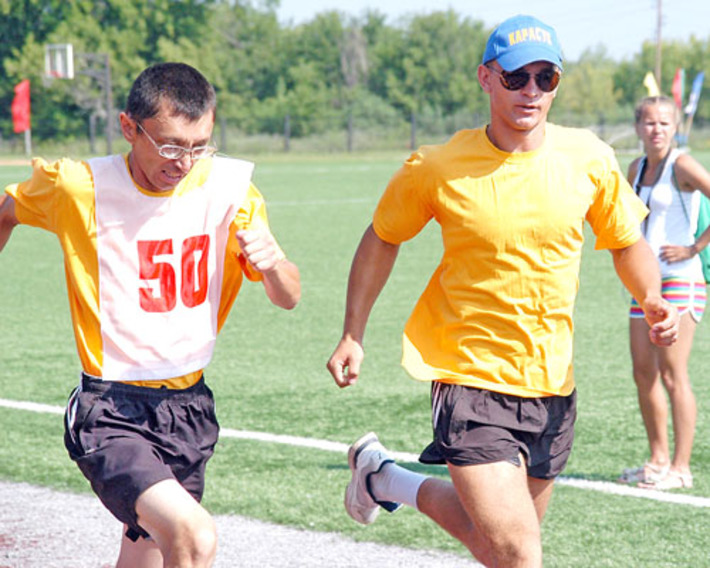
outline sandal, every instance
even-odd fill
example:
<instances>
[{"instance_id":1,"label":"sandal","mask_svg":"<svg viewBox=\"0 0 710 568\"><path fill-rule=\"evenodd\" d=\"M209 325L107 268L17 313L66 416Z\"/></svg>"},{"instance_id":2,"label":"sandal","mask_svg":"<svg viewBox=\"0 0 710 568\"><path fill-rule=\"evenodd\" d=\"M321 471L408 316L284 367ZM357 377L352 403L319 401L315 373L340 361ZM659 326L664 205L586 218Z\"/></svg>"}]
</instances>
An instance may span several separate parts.
<instances>
[{"instance_id":1,"label":"sandal","mask_svg":"<svg viewBox=\"0 0 710 568\"><path fill-rule=\"evenodd\" d=\"M668 471L666 475L662 478L638 483L638 487L646 489L652 489L664 491L666 490L681 489L688 489L693 487L693 475L690 473L683 473L676 471Z\"/></svg>"},{"instance_id":2,"label":"sandal","mask_svg":"<svg viewBox=\"0 0 710 568\"><path fill-rule=\"evenodd\" d=\"M666 477L669 472L670 464L664 465L658 465L647 462L640 467L624 469L617 482L630 484L643 483L654 483Z\"/></svg>"}]
</instances>

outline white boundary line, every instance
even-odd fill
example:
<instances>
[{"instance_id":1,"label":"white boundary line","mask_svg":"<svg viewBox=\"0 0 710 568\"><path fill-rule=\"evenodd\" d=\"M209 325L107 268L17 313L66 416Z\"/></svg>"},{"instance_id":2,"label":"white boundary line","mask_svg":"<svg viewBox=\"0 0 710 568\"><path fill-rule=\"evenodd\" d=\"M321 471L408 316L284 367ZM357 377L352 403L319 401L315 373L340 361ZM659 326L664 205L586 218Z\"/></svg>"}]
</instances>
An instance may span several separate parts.
<instances>
[{"instance_id":1,"label":"white boundary line","mask_svg":"<svg viewBox=\"0 0 710 568\"><path fill-rule=\"evenodd\" d=\"M649 499L655 501L692 506L702 508L710 508L710 498L637 488L616 483L597 481L561 476L556 479L556 484L587 490L591 490L609 494ZM349 448L348 444L318 439L268 433L221 428L220 437L226 438L243 439L268 443L274 443L346 454ZM0 399L0 407L50 414L63 415L65 411L63 407L49 405L31 402ZM394 458L402 462L417 463L419 456L415 454L400 452L391 452Z\"/></svg>"}]
</instances>

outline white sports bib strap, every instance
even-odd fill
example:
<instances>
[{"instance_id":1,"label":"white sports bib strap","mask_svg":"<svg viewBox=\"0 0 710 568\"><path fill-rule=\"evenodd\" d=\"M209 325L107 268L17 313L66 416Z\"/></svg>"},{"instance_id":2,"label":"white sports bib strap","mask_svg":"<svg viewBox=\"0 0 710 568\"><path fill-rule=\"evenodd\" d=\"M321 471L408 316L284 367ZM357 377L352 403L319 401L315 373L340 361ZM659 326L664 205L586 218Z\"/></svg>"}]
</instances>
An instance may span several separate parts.
<instances>
[{"instance_id":1,"label":"white sports bib strap","mask_svg":"<svg viewBox=\"0 0 710 568\"><path fill-rule=\"evenodd\" d=\"M683 153L677 149L671 149L665 161L659 176L651 186L641 185L644 165L646 158L640 163L634 182L637 194L651 211L642 224L642 230L654 253L658 258L662 276L667 278L672 276L692 281L704 281L700 257L696 256L680 261L669 263L660 258L661 246L671 243L678 245L691 245L695 240L694 234L696 229L701 195L699 191L681 191L675 184L673 169L677 160Z\"/></svg>"},{"instance_id":2,"label":"white sports bib strap","mask_svg":"<svg viewBox=\"0 0 710 568\"><path fill-rule=\"evenodd\" d=\"M211 358L217 334L217 319L222 287L224 258L230 225L243 202L250 184L253 164L235 159L215 158L207 182L180 195L173 194L165 196L143 194L135 186L122 155L88 160L93 174L96 196L97 251L99 266L99 305L103 351L102 379L107 380L165 380L204 368Z\"/></svg>"},{"instance_id":3,"label":"white sports bib strap","mask_svg":"<svg viewBox=\"0 0 710 568\"><path fill-rule=\"evenodd\" d=\"M682 153L676 148L671 148L663 165L663 169L658 177L657 184L664 180L669 182L673 166L678 157ZM647 157L643 156L640 162L632 185L636 193L640 196L641 187L650 187L641 185L642 180L642 176L646 167Z\"/></svg>"}]
</instances>

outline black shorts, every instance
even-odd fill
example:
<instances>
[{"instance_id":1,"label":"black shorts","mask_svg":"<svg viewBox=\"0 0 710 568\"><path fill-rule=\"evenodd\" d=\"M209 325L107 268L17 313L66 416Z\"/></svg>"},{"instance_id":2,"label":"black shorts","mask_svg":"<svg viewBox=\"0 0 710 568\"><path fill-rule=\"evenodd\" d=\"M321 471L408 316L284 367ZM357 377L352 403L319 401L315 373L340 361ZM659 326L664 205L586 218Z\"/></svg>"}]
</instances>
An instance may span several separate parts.
<instances>
[{"instance_id":1,"label":"black shorts","mask_svg":"<svg viewBox=\"0 0 710 568\"><path fill-rule=\"evenodd\" d=\"M558 396L535 398L524 398L470 387L434 382L432 386L432 414L434 430L434 440L422 453L419 460L423 463L450 463L457 466L476 465L507 461L520 466L520 453L525 457L528 476L543 479L551 479L562 473L571 452L574 436L574 424L576 417L576 391L567 397Z\"/></svg>"},{"instance_id":2,"label":"black shorts","mask_svg":"<svg viewBox=\"0 0 710 568\"><path fill-rule=\"evenodd\" d=\"M202 499L206 463L212 455L218 438L219 426L216 419L213 395L202 379L190 388L178 390L144 387L99 380L84 375L81 383L70 396L65 415L65 446L101 501L114 516L129 527L126 535L134 540L139 536L149 536L138 524L135 503L141 493L156 483L168 479L176 479L198 502Z\"/></svg>"}]
</instances>

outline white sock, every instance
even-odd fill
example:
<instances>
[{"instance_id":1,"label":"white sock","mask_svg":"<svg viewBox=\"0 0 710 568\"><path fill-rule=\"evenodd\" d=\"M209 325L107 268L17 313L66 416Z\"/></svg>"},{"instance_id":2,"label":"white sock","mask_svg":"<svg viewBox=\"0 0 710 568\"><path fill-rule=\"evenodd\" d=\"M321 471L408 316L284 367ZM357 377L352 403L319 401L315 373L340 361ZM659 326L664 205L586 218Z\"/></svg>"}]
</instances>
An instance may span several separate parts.
<instances>
[{"instance_id":1,"label":"white sock","mask_svg":"<svg viewBox=\"0 0 710 568\"><path fill-rule=\"evenodd\" d=\"M381 471L370 478L371 482L371 490L376 499L380 501L386 501L399 502L414 508L418 510L417 503L417 494L422 483L428 478L421 474L411 471L400 466L395 463L389 463L382 467Z\"/></svg>"}]
</instances>

